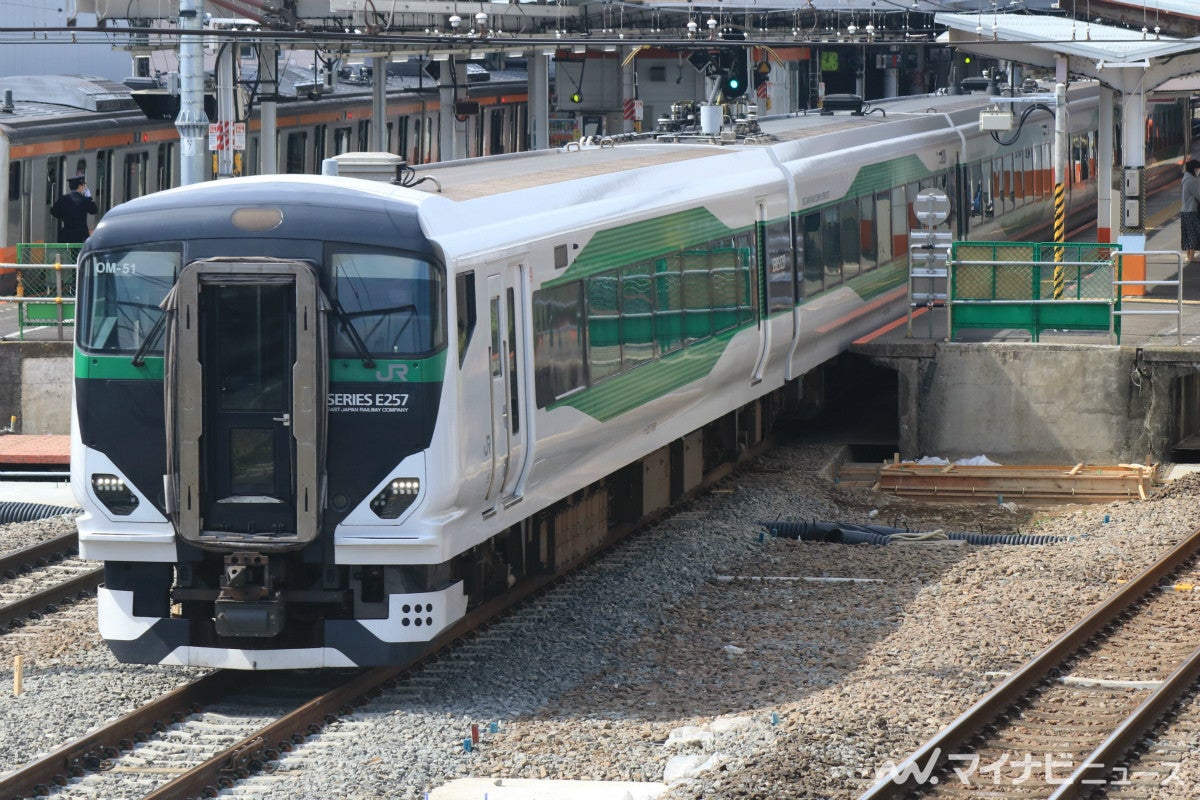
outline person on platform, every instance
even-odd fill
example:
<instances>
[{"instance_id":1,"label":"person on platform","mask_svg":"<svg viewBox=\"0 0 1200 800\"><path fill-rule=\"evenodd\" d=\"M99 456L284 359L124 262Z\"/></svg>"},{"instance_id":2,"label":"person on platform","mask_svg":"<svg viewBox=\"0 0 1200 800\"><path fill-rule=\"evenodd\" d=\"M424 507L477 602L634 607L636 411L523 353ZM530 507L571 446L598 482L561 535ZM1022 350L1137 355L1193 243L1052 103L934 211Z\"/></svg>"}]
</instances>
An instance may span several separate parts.
<instances>
[{"instance_id":1,"label":"person on platform","mask_svg":"<svg viewBox=\"0 0 1200 800\"><path fill-rule=\"evenodd\" d=\"M68 179L69 191L64 194L51 206L50 213L58 220L57 241L61 243L81 244L89 237L88 216L98 213L98 208L82 175Z\"/></svg>"},{"instance_id":2,"label":"person on platform","mask_svg":"<svg viewBox=\"0 0 1200 800\"><path fill-rule=\"evenodd\" d=\"M1185 165L1185 170L1181 183L1181 198L1180 221L1181 249L1186 251L1188 263L1196 261L1196 251L1200 249L1200 176L1200 160L1194 158L1188 160Z\"/></svg>"}]
</instances>

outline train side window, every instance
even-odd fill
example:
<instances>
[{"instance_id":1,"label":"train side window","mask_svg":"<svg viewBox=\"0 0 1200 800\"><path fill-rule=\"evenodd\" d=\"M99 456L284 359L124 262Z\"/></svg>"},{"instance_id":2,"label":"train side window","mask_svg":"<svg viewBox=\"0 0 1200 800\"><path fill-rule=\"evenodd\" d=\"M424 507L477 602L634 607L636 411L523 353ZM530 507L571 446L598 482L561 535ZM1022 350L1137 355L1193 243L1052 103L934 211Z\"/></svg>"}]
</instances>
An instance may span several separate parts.
<instances>
[{"instance_id":1,"label":"train side window","mask_svg":"<svg viewBox=\"0 0 1200 800\"><path fill-rule=\"evenodd\" d=\"M147 178L148 154L144 152L126 154L124 161L124 190L123 199L127 201L147 194Z\"/></svg>"},{"instance_id":2,"label":"train side window","mask_svg":"<svg viewBox=\"0 0 1200 800\"><path fill-rule=\"evenodd\" d=\"M174 162L174 143L160 143L157 149L157 167L156 190L162 190L173 187Z\"/></svg>"},{"instance_id":3,"label":"train side window","mask_svg":"<svg viewBox=\"0 0 1200 800\"><path fill-rule=\"evenodd\" d=\"M739 249L730 242L717 242L712 244L709 252L712 305L712 326L714 331L726 330L737 325L740 320L742 302L745 296L742 286Z\"/></svg>"},{"instance_id":4,"label":"train side window","mask_svg":"<svg viewBox=\"0 0 1200 800\"><path fill-rule=\"evenodd\" d=\"M878 262L877 241L875 227L875 210L874 197L869 195L858 198L858 223L857 230L861 259L861 270L866 271L877 268Z\"/></svg>"},{"instance_id":5,"label":"train side window","mask_svg":"<svg viewBox=\"0 0 1200 800\"><path fill-rule=\"evenodd\" d=\"M335 299L342 318L335 327L333 351L334 357L353 357L357 354L346 324L351 325L370 353L382 357L411 357L429 354L445 345L444 312L446 290L443 270L430 262L400 254L381 252L334 252L331 257Z\"/></svg>"},{"instance_id":6,"label":"train side window","mask_svg":"<svg viewBox=\"0 0 1200 800\"><path fill-rule=\"evenodd\" d=\"M689 251L681 254L685 343L689 344L708 337L712 335L712 294L711 290L710 255L707 251Z\"/></svg>"},{"instance_id":7,"label":"train side window","mask_svg":"<svg viewBox=\"0 0 1200 800\"><path fill-rule=\"evenodd\" d=\"M852 200L839 205L838 210L841 232L841 258L845 280L849 280L859 273L861 269L861 233L859 229L859 206L857 202Z\"/></svg>"},{"instance_id":8,"label":"train side window","mask_svg":"<svg viewBox=\"0 0 1200 800\"><path fill-rule=\"evenodd\" d=\"M324 125L317 125L313 132L314 164L318 166L326 159L327 149L328 126Z\"/></svg>"},{"instance_id":9,"label":"train side window","mask_svg":"<svg viewBox=\"0 0 1200 800\"><path fill-rule=\"evenodd\" d=\"M305 170L305 157L307 145L307 131L291 132L287 136L285 170L286 174L302 174Z\"/></svg>"},{"instance_id":10,"label":"train side window","mask_svg":"<svg viewBox=\"0 0 1200 800\"><path fill-rule=\"evenodd\" d=\"M115 205L113 195L115 170L114 166L116 156L114 150L103 150L96 153L96 176L89 176L89 184L92 185L94 196L101 213Z\"/></svg>"},{"instance_id":11,"label":"train side window","mask_svg":"<svg viewBox=\"0 0 1200 800\"><path fill-rule=\"evenodd\" d=\"M655 286L655 302L654 323L656 343L660 352L665 354L682 348L684 343L683 330L683 309L682 282L680 258L678 254L672 254L655 262L654 276Z\"/></svg>"},{"instance_id":12,"label":"train side window","mask_svg":"<svg viewBox=\"0 0 1200 800\"><path fill-rule=\"evenodd\" d=\"M624 267L621 271L621 296L622 368L626 371L655 358L653 323L653 285L648 262Z\"/></svg>"},{"instance_id":13,"label":"train side window","mask_svg":"<svg viewBox=\"0 0 1200 800\"><path fill-rule=\"evenodd\" d=\"M583 309L583 282L576 282L536 291L533 298L535 386L536 405L542 409L556 400L585 387Z\"/></svg>"},{"instance_id":14,"label":"train side window","mask_svg":"<svg viewBox=\"0 0 1200 800\"><path fill-rule=\"evenodd\" d=\"M756 236L749 233L742 233L736 238L735 261L735 290L737 307L736 324L742 324L751 321L756 321L760 300L759 273L754 267L758 263L757 252L758 243Z\"/></svg>"},{"instance_id":15,"label":"train side window","mask_svg":"<svg viewBox=\"0 0 1200 800\"><path fill-rule=\"evenodd\" d=\"M841 222L839 218L839 208L830 206L822 211L822 226L824 230L824 258L823 263L825 288L829 289L841 283L842 279L842 251Z\"/></svg>"},{"instance_id":16,"label":"train side window","mask_svg":"<svg viewBox=\"0 0 1200 800\"><path fill-rule=\"evenodd\" d=\"M803 239L802 243L804 272L804 297L809 298L813 297L823 290L823 280L824 238L822 233L820 212L815 212L804 215L802 227Z\"/></svg>"},{"instance_id":17,"label":"train side window","mask_svg":"<svg viewBox=\"0 0 1200 800\"><path fill-rule=\"evenodd\" d=\"M335 128L334 135L334 155L340 155L351 151L352 139L352 131L350 127L343 127Z\"/></svg>"},{"instance_id":18,"label":"train side window","mask_svg":"<svg viewBox=\"0 0 1200 800\"><path fill-rule=\"evenodd\" d=\"M621 325L619 299L619 279L616 270L589 277L586 281L588 364L590 381L594 383L616 374L621 370L622 361L621 348Z\"/></svg>"},{"instance_id":19,"label":"train side window","mask_svg":"<svg viewBox=\"0 0 1200 800\"><path fill-rule=\"evenodd\" d=\"M47 159L46 172L45 202L48 206L54 203L66 185L65 166L65 158L61 156L55 156Z\"/></svg>"},{"instance_id":20,"label":"train side window","mask_svg":"<svg viewBox=\"0 0 1200 800\"><path fill-rule=\"evenodd\" d=\"M461 367L464 362L466 351L477 325L477 316L475 286L475 275L473 271L460 274L456 276L456 310L458 334L459 362Z\"/></svg>"},{"instance_id":21,"label":"train side window","mask_svg":"<svg viewBox=\"0 0 1200 800\"><path fill-rule=\"evenodd\" d=\"M8 198L11 203L19 200L22 183L21 179L22 173L21 167L23 162L17 161L12 161L9 167L8 190Z\"/></svg>"},{"instance_id":22,"label":"train side window","mask_svg":"<svg viewBox=\"0 0 1200 800\"><path fill-rule=\"evenodd\" d=\"M795 303L795 286L791 242L791 226L788 218L767 223L765 231L768 293L768 312L773 313L790 309Z\"/></svg>"},{"instance_id":23,"label":"train side window","mask_svg":"<svg viewBox=\"0 0 1200 800\"><path fill-rule=\"evenodd\" d=\"M878 193L874 198L875 210L875 238L877 254L877 263L881 266L886 266L894 260L894 242L891 229L892 213L892 200L890 190L885 190Z\"/></svg>"},{"instance_id":24,"label":"train side window","mask_svg":"<svg viewBox=\"0 0 1200 800\"><path fill-rule=\"evenodd\" d=\"M397 140L395 153L408 160L408 149L409 135L408 117L401 116L396 125Z\"/></svg>"}]
</instances>

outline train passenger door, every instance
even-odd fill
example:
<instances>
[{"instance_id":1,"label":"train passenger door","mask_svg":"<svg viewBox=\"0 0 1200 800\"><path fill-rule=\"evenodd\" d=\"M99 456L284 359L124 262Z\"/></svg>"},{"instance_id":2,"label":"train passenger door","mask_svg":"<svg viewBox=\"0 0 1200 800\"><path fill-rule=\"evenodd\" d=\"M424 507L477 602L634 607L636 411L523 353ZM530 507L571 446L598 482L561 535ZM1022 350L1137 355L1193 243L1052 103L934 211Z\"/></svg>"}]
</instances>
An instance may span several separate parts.
<instances>
[{"instance_id":1,"label":"train passenger door","mask_svg":"<svg viewBox=\"0 0 1200 800\"><path fill-rule=\"evenodd\" d=\"M527 420L522 379L525 356L520 335L523 328L523 267L518 264L505 267L501 273L488 275L489 373L489 402L491 422L491 474L487 498L493 501L499 499L506 507L519 501L523 476Z\"/></svg>"},{"instance_id":2,"label":"train passenger door","mask_svg":"<svg viewBox=\"0 0 1200 800\"><path fill-rule=\"evenodd\" d=\"M751 281L751 289L755 294L753 301L758 317L758 351L750 379L752 385L760 382L767 366L771 342L771 326L768 301L764 296L769 286L767 234L767 210L765 198L756 198L755 229L755 238L752 259L756 280Z\"/></svg>"},{"instance_id":3,"label":"train passenger door","mask_svg":"<svg viewBox=\"0 0 1200 800\"><path fill-rule=\"evenodd\" d=\"M180 537L202 547L216 543L267 550L291 549L315 539L320 529L320 490L323 480L327 348L324 310L328 307L312 268L300 262L216 260L195 262L184 269L168 300L165 397L168 426L168 506Z\"/></svg>"}]
</instances>

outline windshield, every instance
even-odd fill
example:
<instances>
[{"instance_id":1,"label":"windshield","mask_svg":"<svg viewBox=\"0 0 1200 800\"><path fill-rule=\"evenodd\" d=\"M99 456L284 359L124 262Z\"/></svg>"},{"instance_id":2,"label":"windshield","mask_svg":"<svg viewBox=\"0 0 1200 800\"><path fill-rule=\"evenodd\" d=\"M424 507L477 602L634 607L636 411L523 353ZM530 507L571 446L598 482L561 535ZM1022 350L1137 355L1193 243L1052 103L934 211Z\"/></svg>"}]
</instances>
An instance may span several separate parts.
<instances>
[{"instance_id":1,"label":"windshield","mask_svg":"<svg viewBox=\"0 0 1200 800\"><path fill-rule=\"evenodd\" d=\"M159 306L175 282L182 260L182 248L178 245L165 244L147 248L116 250L92 253L81 265L80 314L78 337L80 347L86 350L116 353L133 353L141 347L163 313ZM162 353L161 340L149 352Z\"/></svg>"},{"instance_id":2,"label":"windshield","mask_svg":"<svg viewBox=\"0 0 1200 800\"><path fill-rule=\"evenodd\" d=\"M359 354L345 328L346 324L352 325L370 355L380 357L408 357L426 354L445 345L445 280L440 268L426 261L393 253L369 252L334 252L331 257L334 299L342 316L334 325L333 356L338 357L355 357Z\"/></svg>"}]
</instances>

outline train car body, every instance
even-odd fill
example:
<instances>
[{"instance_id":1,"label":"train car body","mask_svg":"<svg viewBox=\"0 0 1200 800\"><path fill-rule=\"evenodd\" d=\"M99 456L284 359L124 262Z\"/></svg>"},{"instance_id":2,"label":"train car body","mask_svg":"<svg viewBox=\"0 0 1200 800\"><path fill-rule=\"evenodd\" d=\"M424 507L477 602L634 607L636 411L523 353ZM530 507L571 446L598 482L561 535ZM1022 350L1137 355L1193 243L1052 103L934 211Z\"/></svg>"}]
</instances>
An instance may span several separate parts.
<instances>
[{"instance_id":1,"label":"train car body","mask_svg":"<svg viewBox=\"0 0 1200 800\"><path fill-rule=\"evenodd\" d=\"M1051 187L1043 184L1053 126L1030 125L1008 146L977 130L984 97L922 97L887 104L887 116L812 116L766 121L753 143L655 142L549 151L441 164L420 171L432 179L416 189L344 178L278 176L221 181L145 196L108 213L81 254L71 481L85 512L79 522L82 555L106 563L99 604L101 633L121 661L257 669L394 664L481 603L524 581L560 573L605 544L619 525L656 511L699 487L710 466L761 440L785 401L819 394L819 369L857 337L905 313L910 203L921 188L941 188L952 200L951 227L984 238L1048 225ZM1073 94L1072 137L1094 142L1095 94ZM1094 192L1083 179L1071 183L1076 211L1094 214Z\"/></svg>"}]
</instances>

